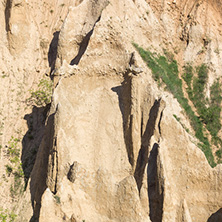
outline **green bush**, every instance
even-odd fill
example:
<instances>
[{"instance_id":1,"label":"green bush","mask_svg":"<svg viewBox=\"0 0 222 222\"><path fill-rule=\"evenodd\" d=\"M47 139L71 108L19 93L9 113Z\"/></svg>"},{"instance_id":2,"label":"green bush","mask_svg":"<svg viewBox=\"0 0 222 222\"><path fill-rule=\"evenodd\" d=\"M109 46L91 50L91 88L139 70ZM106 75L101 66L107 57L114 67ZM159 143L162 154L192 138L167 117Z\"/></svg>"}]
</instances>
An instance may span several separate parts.
<instances>
[{"instance_id":1,"label":"green bush","mask_svg":"<svg viewBox=\"0 0 222 222\"><path fill-rule=\"evenodd\" d=\"M38 89L35 91L31 91L31 96L27 99L27 103L38 106L45 106L51 102L52 91L53 87L52 81L48 79L41 79L39 84L38 85Z\"/></svg>"}]
</instances>

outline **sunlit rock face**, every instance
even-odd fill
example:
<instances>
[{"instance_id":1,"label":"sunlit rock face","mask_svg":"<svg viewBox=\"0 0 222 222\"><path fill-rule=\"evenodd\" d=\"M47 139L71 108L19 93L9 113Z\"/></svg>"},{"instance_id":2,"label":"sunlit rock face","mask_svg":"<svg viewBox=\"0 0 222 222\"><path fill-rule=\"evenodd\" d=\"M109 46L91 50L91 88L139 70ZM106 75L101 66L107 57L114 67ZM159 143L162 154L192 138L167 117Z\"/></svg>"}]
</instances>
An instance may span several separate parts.
<instances>
[{"instance_id":1,"label":"sunlit rock face","mask_svg":"<svg viewBox=\"0 0 222 222\"><path fill-rule=\"evenodd\" d=\"M19 221L42 222L58 221L81 222L86 221L105 222L142 222L146 221L159 222L186 222L219 221L221 216L221 165L211 168L204 154L198 146L198 141L189 118L175 97L167 89L163 82L154 80L149 64L144 62L134 45L136 44L156 55L172 55L177 62L180 78L182 79L183 66L188 63L194 66L205 64L209 67L208 73L207 86L204 92L210 99L210 88L214 81L221 76L220 70L222 65L220 57L221 39L220 15L221 5L219 1L203 2L189 1L101 0L65 1L2 1L0 21L3 27L0 32L2 82L0 91L1 95L2 115L0 120L5 124L0 137L2 145L0 171L4 178L0 179L2 185L0 207L14 212L17 216L15 220ZM20 139L16 145L21 150L20 154L25 190L13 197L9 187L14 181L15 170L6 174L5 165L12 164L8 153L9 141L16 136ZM53 91L50 104L44 103L34 104L30 94L34 97L43 77L53 82ZM187 99L186 84L183 80L182 89ZM213 154L216 162L215 153L218 149L213 147ZM189 100L190 106L195 109L194 104Z\"/></svg>"}]
</instances>

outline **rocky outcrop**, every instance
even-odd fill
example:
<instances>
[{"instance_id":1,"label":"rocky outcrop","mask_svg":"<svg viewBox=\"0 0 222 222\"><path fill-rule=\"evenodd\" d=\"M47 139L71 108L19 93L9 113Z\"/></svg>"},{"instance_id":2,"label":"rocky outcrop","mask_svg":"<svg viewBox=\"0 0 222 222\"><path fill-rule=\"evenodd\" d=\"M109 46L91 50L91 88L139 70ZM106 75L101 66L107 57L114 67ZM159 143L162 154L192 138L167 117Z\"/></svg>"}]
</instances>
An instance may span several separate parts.
<instances>
[{"instance_id":1,"label":"rocky outcrop","mask_svg":"<svg viewBox=\"0 0 222 222\"><path fill-rule=\"evenodd\" d=\"M93 1L87 0L89 1L84 1L79 5L70 9L62 28L59 40L57 65L58 67L62 65L63 60L66 60L70 65L74 65L79 63L81 58L85 52L89 43L90 38L93 33L94 28L96 24L100 19L102 12L109 3L107 0L99 1L97 0Z\"/></svg>"},{"instance_id":2,"label":"rocky outcrop","mask_svg":"<svg viewBox=\"0 0 222 222\"><path fill-rule=\"evenodd\" d=\"M33 107L26 102L30 95L30 91L37 91L39 80L45 77L45 73L50 73L50 65L55 59L54 53L56 49L49 50L51 41L53 40L53 33L59 31L70 5L74 5L73 1L46 1L41 4L37 1L3 0L0 3L0 24L1 26L0 35L0 100L0 181L1 187L0 192L1 196L0 205L0 209L6 210L7 212L18 211L14 214L21 215L22 219L19 218L18 221L25 221L25 217L18 210L26 212L31 210L30 205L29 192L23 203L19 201L21 197L12 195L14 179L13 173L7 175L6 166L11 164L8 153L9 144L11 143L20 158L15 160L15 164L24 169L24 174L18 184L21 182L21 187L17 188L15 192L20 192L20 188L23 191L32 170L35 160L39 145L41 142L44 131L45 120L47 115L47 107Z\"/></svg>"},{"instance_id":3,"label":"rocky outcrop","mask_svg":"<svg viewBox=\"0 0 222 222\"><path fill-rule=\"evenodd\" d=\"M219 19L212 14L220 12L220 5L218 1L207 2L190 0L185 2L180 1L110 0L84 0L58 4L57 1L50 1L41 6L36 2L18 1L5 1L3 6L5 26L2 43L9 59L4 66L7 71L10 61L16 56L24 60L19 70L11 73L18 74L22 68L24 76L32 72L26 67L38 61L35 74L30 75L26 90L33 86L35 77L48 66L47 75L54 79L54 88L51 106L48 113L48 107L34 108L26 118L29 129L23 139L22 161L30 166L26 169L27 189L17 205L17 221L38 221L42 222L59 221L79 222L90 221L128 222L132 221L173 222L187 222L218 221L221 216L221 164L214 168L210 167L203 152L197 147L198 141L194 136L188 120L176 99L153 80L151 71L143 61L132 43L136 43L157 53L162 53L164 48L174 53L181 71L183 65L191 61L196 65L205 62L210 66L208 88L221 73L220 50L215 53L216 48L220 49L221 31ZM50 20L43 25L36 22L37 15L45 16ZM175 115L180 117L191 130L189 134L182 123L175 119ZM12 70L20 66L20 59L16 58ZM33 139L29 140L31 127ZM38 11L31 8L35 6L39 7ZM58 21L59 14L64 21ZM26 57L33 54L33 60ZM205 13L212 19L208 21ZM37 154L31 156L34 149ZM31 16L34 11L36 18ZM63 23L61 30L58 26ZM35 120L33 125L31 117ZM2 98L6 98L6 92Z\"/></svg>"},{"instance_id":4,"label":"rocky outcrop","mask_svg":"<svg viewBox=\"0 0 222 222\"><path fill-rule=\"evenodd\" d=\"M98 8L93 16L89 15L86 20L79 18L79 13L84 13L94 5L86 1L70 10L60 34L58 55L55 76L56 86L53 98L53 107L58 107L54 135L55 140L49 148L48 171L46 182L48 188L43 194L41 201L40 221L49 221L49 214L52 221L61 218L70 222L72 217L77 221L205 221L220 208L221 200L217 196L220 192L220 166L213 169L209 166L203 153L192 141L191 137L175 119L172 114L180 113L181 109L175 100L167 92L159 91L152 80L150 71L145 65L137 53L133 54L143 71L137 75L131 72L130 63L134 49L132 45L132 41L150 44L149 37L141 30L154 30L161 29L160 25L152 13L152 9L143 1L127 1L127 6L122 3L114 1L104 7L104 1L98 2ZM133 24L129 15L134 11ZM141 10L151 12L141 15ZM162 37L166 37L165 33L160 31ZM59 203L55 201L55 196L59 198ZM115 17L117 12L120 17ZM52 107L51 112L56 112Z\"/></svg>"}]
</instances>

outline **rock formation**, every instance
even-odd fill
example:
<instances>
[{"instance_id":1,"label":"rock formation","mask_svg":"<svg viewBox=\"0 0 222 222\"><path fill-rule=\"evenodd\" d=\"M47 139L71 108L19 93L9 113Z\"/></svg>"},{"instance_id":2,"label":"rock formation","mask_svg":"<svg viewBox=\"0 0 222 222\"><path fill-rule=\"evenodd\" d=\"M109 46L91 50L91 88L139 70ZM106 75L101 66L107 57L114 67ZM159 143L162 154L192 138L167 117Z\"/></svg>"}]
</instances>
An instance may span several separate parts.
<instances>
[{"instance_id":1,"label":"rock formation","mask_svg":"<svg viewBox=\"0 0 222 222\"><path fill-rule=\"evenodd\" d=\"M16 214L15 221L46 222L54 221L85 222L91 221L124 222L136 221L169 222L185 222L220 221L222 200L222 169L220 164L213 168L209 164L205 155L198 146L200 142L196 137L190 120L176 98L164 86L153 79L152 73L134 46L135 43L154 53L163 54L164 50L172 53L178 62L179 76L182 80L183 65L192 63L195 67L205 62L209 68L206 92L207 96L213 83L221 74L222 64L220 58L221 38L221 1L176 1L116 0L50 1L42 3L35 1L2 1L0 8L2 14L0 22L5 29L1 31L1 71L2 75L0 103L2 107L1 120L4 126L0 139L2 145L0 171L3 176L0 180L2 185L0 207ZM25 190L18 194L13 193L12 183L15 189L16 165L10 158L14 146L20 147ZM42 86L50 88L44 81L39 81L45 74L53 80L53 93L50 105L46 100L32 107L35 96L45 95L42 90L32 91ZM17 142L13 136L20 129ZM186 97L186 84L183 80L183 89ZM217 147L212 146L214 158ZM7 213L0 209L0 216ZM198 113L191 101L190 106Z\"/></svg>"}]
</instances>

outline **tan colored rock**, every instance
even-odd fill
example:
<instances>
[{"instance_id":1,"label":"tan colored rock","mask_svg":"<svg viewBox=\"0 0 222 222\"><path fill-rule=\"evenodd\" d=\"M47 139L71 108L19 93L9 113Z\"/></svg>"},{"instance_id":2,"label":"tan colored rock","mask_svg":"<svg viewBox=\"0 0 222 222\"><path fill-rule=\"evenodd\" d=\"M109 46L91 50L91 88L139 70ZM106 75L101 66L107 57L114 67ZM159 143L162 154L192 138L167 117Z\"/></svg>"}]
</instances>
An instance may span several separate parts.
<instances>
[{"instance_id":1,"label":"tan colored rock","mask_svg":"<svg viewBox=\"0 0 222 222\"><path fill-rule=\"evenodd\" d=\"M61 66L65 59L70 65L78 64L88 45L90 37L93 33L94 28L96 24L100 19L102 12L108 4L109 4L107 0L86 0L77 6L70 9L68 14L66 18L60 33L58 51L57 67Z\"/></svg>"},{"instance_id":2,"label":"tan colored rock","mask_svg":"<svg viewBox=\"0 0 222 222\"><path fill-rule=\"evenodd\" d=\"M7 177L8 183L1 178L1 197L0 206L11 209L15 206L18 221L72 221L120 222L141 221L186 222L219 221L221 217L221 165L211 168L201 150L196 146L197 140L187 133L172 115L180 116L186 124L190 125L181 108L171 94L158 87L152 78L152 74L133 47L133 42L160 54L164 48L174 52L181 69L184 64L191 61L196 65L206 62L210 67L209 88L215 79L221 76L222 63L220 59L221 37L221 5L219 1L148 1L142 0L108 1L104 0L46 1L40 5L38 1L14 1L3 1L0 5L0 25L5 28L0 30L0 62L2 78L0 82L1 91L0 102L3 114L0 119L5 124L0 140L1 144L6 145L13 134L13 128L18 129L22 128L20 149L24 148L22 159L32 143L38 145L39 149L26 192L16 198L17 204L13 203L9 189L14 177ZM54 90L50 113L43 107L30 108L28 113L21 105L30 95L29 90L35 86L44 73L54 78ZM28 133L26 123L30 129L30 118L36 112L34 124L36 140L27 142ZM1 154L0 172L5 176L5 164L8 162L5 145ZM132 52L135 56L132 62ZM22 115L25 120L19 120Z\"/></svg>"},{"instance_id":3,"label":"tan colored rock","mask_svg":"<svg viewBox=\"0 0 222 222\"><path fill-rule=\"evenodd\" d=\"M6 209L10 212L13 211L17 215L17 221L27 221L31 218L32 212L30 195L28 189L26 194L19 195L12 198L12 194L9 189L14 183L14 179L13 175L7 176L5 164L10 164L8 155L6 155L9 142L13 137L21 141L16 144L16 148L21 150L21 161L24 165L28 163L26 170L30 171L34 163L36 153L43 134L44 116L44 108L39 108L34 109L25 102L30 96L30 90L36 90L39 80L43 78L46 72L51 67L54 59L50 44L53 39L53 33L60 30L62 22L67 14L69 6L74 4L73 1L47 1L39 5L39 1L3 0L0 3L0 63L0 144L1 148L0 155L0 182L1 186L0 193L1 197L0 204L0 208ZM17 192L24 189L24 178L21 178L21 187L17 188ZM33 118L32 125L30 119ZM25 216L19 212L24 212ZM33 129L30 135L31 128ZM48 62L48 56L50 57Z\"/></svg>"},{"instance_id":4,"label":"tan colored rock","mask_svg":"<svg viewBox=\"0 0 222 222\"><path fill-rule=\"evenodd\" d=\"M90 14L85 21L82 17L78 19L80 14L85 14L93 5L86 0L70 10L62 29L59 41L59 49L56 67L56 86L50 115L55 120L47 122L52 136L46 136L40 148L39 155L32 176L34 181L36 171L44 172L47 165L48 171L46 181L47 190L42 193L37 193L37 204L43 204L40 213L40 221L54 221L61 217L71 221L74 214L77 221L173 221L207 221L213 213L217 211L222 201L218 196L220 192L220 166L213 169L209 166L204 155L191 140L192 138L173 117L174 113L181 115L181 109L176 101L169 93L158 90L151 77L151 73L136 52L137 62L144 70L139 76L131 75L129 69L131 53L135 50L132 45L132 41L151 44L150 38L158 33L160 38L168 38L171 32L176 33L169 41L179 38L181 33L176 32L177 21L170 23L172 17L176 18L177 7L174 14L169 13L179 4L164 4L164 8L161 21L144 1L128 1L125 5L121 2L113 1L105 7L98 7L94 16ZM192 44L197 47L194 40L200 37L202 31L192 22L193 29L187 23L189 38L189 45L184 55L195 56L192 52ZM80 51L82 41L90 30L93 31L78 61L72 63ZM49 153L48 162L45 158L45 164L41 165L43 150ZM61 202L53 205L53 195L57 195ZM152 43L159 44L159 39L155 38ZM35 189L41 184L36 181ZM165 27L165 33L160 25ZM156 50L162 50L159 45ZM150 9L150 14L145 12ZM45 215L51 215L50 219ZM51 137L51 141L46 140ZM70 67L74 64L75 68Z\"/></svg>"}]
</instances>

